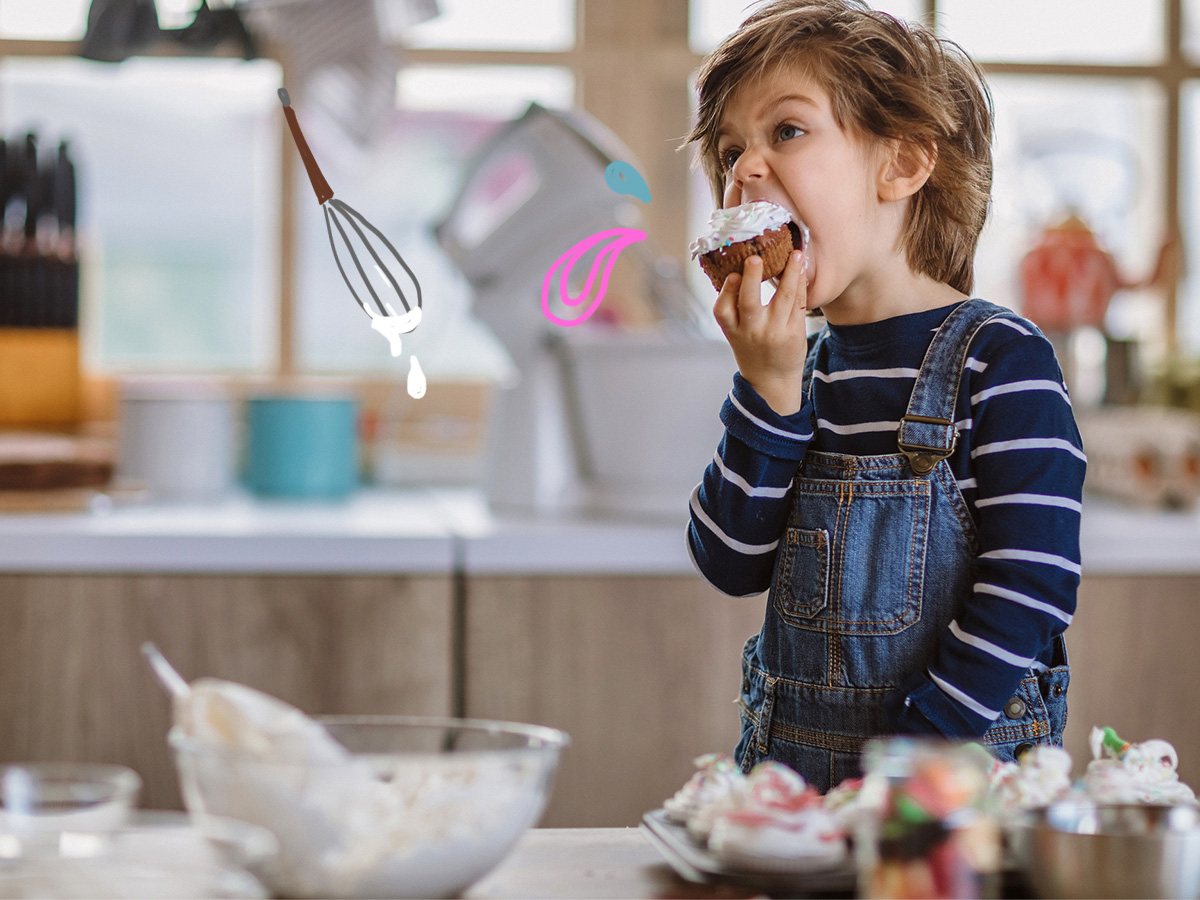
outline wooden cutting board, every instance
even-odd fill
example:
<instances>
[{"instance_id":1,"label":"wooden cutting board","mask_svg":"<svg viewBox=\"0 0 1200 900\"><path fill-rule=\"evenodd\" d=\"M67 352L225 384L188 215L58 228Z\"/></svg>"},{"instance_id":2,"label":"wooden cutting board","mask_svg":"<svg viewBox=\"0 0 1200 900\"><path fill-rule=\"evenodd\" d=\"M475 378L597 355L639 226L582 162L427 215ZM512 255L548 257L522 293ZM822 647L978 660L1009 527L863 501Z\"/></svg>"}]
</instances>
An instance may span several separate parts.
<instances>
[{"instance_id":1,"label":"wooden cutting board","mask_svg":"<svg viewBox=\"0 0 1200 900\"><path fill-rule=\"evenodd\" d=\"M115 466L112 442L101 438L30 432L0 432L0 491L37 491L104 487L111 481Z\"/></svg>"}]
</instances>

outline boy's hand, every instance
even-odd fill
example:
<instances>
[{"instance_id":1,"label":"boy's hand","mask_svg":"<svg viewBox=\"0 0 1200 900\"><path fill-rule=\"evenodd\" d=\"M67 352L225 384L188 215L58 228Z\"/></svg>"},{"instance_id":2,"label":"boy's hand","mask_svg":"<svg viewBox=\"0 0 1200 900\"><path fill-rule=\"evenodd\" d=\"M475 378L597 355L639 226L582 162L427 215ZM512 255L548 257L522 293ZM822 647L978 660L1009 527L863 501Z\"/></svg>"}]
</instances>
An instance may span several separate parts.
<instances>
[{"instance_id":1,"label":"boy's hand","mask_svg":"<svg viewBox=\"0 0 1200 900\"><path fill-rule=\"evenodd\" d=\"M714 315L732 348L741 374L776 413L789 416L800 410L802 403L802 379L807 347L806 316L806 277L802 251L794 251L789 258L774 296L766 307L761 304L762 259L754 255L745 261L743 274L733 273L728 276L714 306Z\"/></svg>"}]
</instances>

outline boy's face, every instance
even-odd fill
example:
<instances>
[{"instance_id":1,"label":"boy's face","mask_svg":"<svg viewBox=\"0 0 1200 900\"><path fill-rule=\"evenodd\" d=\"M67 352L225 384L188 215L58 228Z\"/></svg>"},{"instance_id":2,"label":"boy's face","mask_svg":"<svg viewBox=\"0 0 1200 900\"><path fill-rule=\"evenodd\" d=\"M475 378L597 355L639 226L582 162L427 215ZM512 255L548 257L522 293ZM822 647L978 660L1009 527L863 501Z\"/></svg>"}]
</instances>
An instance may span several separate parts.
<instances>
[{"instance_id":1,"label":"boy's face","mask_svg":"<svg viewBox=\"0 0 1200 900\"><path fill-rule=\"evenodd\" d=\"M739 87L730 98L723 116L717 146L725 176L724 207L756 200L769 200L785 208L811 229L807 251L808 309L817 309L843 296L869 295L873 285L880 288L897 253L900 218L879 196L879 175L886 166L881 148L843 130L834 119L830 96L817 82L785 66Z\"/></svg>"}]
</instances>

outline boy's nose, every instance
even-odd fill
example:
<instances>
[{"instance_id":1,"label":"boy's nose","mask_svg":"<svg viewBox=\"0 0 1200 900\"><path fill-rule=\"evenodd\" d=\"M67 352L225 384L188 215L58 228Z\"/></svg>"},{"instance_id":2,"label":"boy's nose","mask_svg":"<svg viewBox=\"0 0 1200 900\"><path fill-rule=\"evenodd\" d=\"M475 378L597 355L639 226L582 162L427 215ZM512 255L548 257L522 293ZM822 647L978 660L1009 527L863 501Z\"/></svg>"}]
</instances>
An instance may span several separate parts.
<instances>
[{"instance_id":1,"label":"boy's nose","mask_svg":"<svg viewBox=\"0 0 1200 900\"><path fill-rule=\"evenodd\" d=\"M732 171L735 182L740 186L746 182L767 177L768 168L762 154L752 149L748 148L739 155L734 164Z\"/></svg>"}]
</instances>

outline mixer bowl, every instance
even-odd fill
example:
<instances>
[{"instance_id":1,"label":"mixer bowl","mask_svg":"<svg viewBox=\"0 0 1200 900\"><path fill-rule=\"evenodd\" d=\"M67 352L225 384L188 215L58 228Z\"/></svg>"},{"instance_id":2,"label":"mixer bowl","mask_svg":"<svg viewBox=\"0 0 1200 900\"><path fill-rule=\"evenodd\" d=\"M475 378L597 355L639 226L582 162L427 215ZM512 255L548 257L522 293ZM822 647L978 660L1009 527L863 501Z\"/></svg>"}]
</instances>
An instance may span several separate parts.
<instances>
[{"instance_id":1,"label":"mixer bowl","mask_svg":"<svg viewBox=\"0 0 1200 900\"><path fill-rule=\"evenodd\" d=\"M1031 812L1025 821L1027 856L1023 861L1026 875L1039 898L1200 898L1200 811L1190 805L1107 805L1084 802L1063 802Z\"/></svg>"},{"instance_id":2,"label":"mixer bowl","mask_svg":"<svg viewBox=\"0 0 1200 900\"><path fill-rule=\"evenodd\" d=\"M250 753L198 742L175 729L170 736L186 805L191 812L225 816L262 826L277 835L280 855L255 872L276 895L292 897L456 897L497 865L545 809L561 749L570 742L566 733L541 726L449 718L337 716L317 719L350 754L343 763L315 764L299 755L266 761Z\"/></svg>"}]
</instances>

